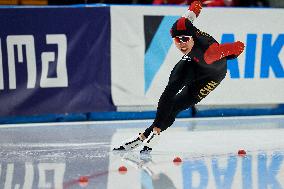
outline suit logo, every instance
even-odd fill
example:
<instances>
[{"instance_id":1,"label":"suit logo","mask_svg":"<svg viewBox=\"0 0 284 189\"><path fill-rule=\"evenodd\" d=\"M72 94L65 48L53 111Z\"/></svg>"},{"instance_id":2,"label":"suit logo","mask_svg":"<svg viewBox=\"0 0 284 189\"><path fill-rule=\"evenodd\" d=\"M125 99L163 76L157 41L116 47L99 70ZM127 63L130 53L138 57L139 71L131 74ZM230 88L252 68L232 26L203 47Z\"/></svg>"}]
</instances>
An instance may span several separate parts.
<instances>
[{"instance_id":1,"label":"suit logo","mask_svg":"<svg viewBox=\"0 0 284 189\"><path fill-rule=\"evenodd\" d=\"M185 54L182 58L182 60L191 61L191 57L190 57L186 55Z\"/></svg>"}]
</instances>

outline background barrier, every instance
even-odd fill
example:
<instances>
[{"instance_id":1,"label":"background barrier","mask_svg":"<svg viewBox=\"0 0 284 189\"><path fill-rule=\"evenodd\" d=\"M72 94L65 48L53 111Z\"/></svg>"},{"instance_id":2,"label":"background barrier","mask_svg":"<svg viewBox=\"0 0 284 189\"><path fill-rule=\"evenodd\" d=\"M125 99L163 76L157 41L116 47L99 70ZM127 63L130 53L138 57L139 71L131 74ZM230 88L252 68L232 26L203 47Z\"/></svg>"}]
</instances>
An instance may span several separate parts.
<instances>
[{"instance_id":1,"label":"background barrier","mask_svg":"<svg viewBox=\"0 0 284 189\"><path fill-rule=\"evenodd\" d=\"M281 22L284 17L284 11L280 9L258 9L226 8L205 8L194 23L201 30L211 35L222 43L235 41L239 40L244 42L246 46L244 53L236 59L228 61L228 73L223 83L198 104L207 105L274 104L284 103L284 63L284 51L282 51L284 43L284 26ZM112 56L112 95L114 103L117 106L156 105L161 94L167 83L170 72L174 66L182 56L175 47L170 36L169 31L172 25L186 9L185 7L139 7L117 6L111 8L112 28L112 43L111 48ZM124 75L120 74L128 68ZM118 28L124 28L120 31Z\"/></svg>"},{"instance_id":2,"label":"background barrier","mask_svg":"<svg viewBox=\"0 0 284 189\"><path fill-rule=\"evenodd\" d=\"M0 102L1 106L0 111L0 116L40 115L47 114L82 113L96 111L110 111L115 109L111 101L110 80L110 39L109 34L110 30L109 7L94 7L90 9L84 7L68 8L58 8L51 7L47 8L24 8L0 9L1 18L0 43Z\"/></svg>"},{"instance_id":3,"label":"background barrier","mask_svg":"<svg viewBox=\"0 0 284 189\"><path fill-rule=\"evenodd\" d=\"M174 21L185 12L186 7L175 6L65 6L59 7L0 8L1 19L0 40L0 123L94 120L131 119L152 119L155 115L155 111L158 100L167 82L170 71L182 56L175 48L169 34L169 29ZM284 53L283 49L284 41L284 27L282 23L284 12L280 9L205 8L195 23L197 27L213 36L222 43L239 40L244 41L246 45L245 51L237 60L229 61L228 66L228 73L223 83L198 105L199 112L195 116L221 116L275 114L283 114L284 90ZM193 113L189 110L181 113L179 117L191 117Z\"/></svg>"}]
</instances>

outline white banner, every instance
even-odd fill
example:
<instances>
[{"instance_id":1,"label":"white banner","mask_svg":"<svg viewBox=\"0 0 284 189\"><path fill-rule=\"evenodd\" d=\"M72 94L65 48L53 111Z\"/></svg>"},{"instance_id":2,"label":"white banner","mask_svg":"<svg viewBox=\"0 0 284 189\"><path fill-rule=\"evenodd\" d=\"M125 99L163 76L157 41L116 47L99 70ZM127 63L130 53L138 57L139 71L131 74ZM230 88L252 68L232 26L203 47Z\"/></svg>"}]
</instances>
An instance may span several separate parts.
<instances>
[{"instance_id":1,"label":"white banner","mask_svg":"<svg viewBox=\"0 0 284 189\"><path fill-rule=\"evenodd\" d=\"M284 42L284 11L280 9L252 9L230 8L204 8L199 16L194 23L199 29L211 35L217 40L222 43L240 40L246 44L245 52L237 59L228 62L228 72L226 77L222 83L202 101L198 104L212 105L263 104L284 103L284 52L283 48ZM111 6L111 61L112 93L113 101L116 106L137 106L156 105L161 94L167 84L170 71L183 55L177 50L173 44L169 32L172 25L187 9L187 7L155 6Z\"/></svg>"}]
</instances>

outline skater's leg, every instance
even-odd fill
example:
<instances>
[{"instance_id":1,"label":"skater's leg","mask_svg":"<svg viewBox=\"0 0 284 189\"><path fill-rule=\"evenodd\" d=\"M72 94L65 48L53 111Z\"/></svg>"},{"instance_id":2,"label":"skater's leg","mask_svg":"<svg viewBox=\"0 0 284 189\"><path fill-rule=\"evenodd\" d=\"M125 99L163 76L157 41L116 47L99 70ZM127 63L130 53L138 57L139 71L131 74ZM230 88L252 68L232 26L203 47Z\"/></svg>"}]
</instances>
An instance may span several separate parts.
<instances>
[{"instance_id":1,"label":"skater's leg","mask_svg":"<svg viewBox=\"0 0 284 189\"><path fill-rule=\"evenodd\" d=\"M158 142L160 133L161 132L167 129L174 121L177 114L184 109L186 109L191 106L195 104L194 96L190 94L190 88L187 86L183 88L183 89L179 94L175 96L174 101L174 106L172 110L167 117L163 119L163 127L162 129L155 127L156 121L158 120L155 120L151 126L146 129L142 135L147 137L147 138L144 142L144 148L139 152L143 153L147 153L151 152L153 146ZM159 133L155 132L158 128L159 129Z\"/></svg>"},{"instance_id":2,"label":"skater's leg","mask_svg":"<svg viewBox=\"0 0 284 189\"><path fill-rule=\"evenodd\" d=\"M192 85L184 87L182 91L178 94L175 97L175 104L171 112L165 121L163 131L165 130L173 124L177 115L182 111L187 109L193 106L199 102L201 100L199 100L196 92L194 89L195 84L192 84Z\"/></svg>"},{"instance_id":3,"label":"skater's leg","mask_svg":"<svg viewBox=\"0 0 284 189\"><path fill-rule=\"evenodd\" d=\"M155 119L152 125L148 128L141 135L146 138L143 143L146 144L141 152L144 153L152 150L151 146L152 140L154 144L159 137L156 136L158 135L172 125L178 113L184 110L193 106L199 102L204 98L219 85L219 84L224 78L226 74L226 67L221 74L217 74L219 75L208 76L199 80L190 83L185 85L181 91L175 95L172 99L172 106L167 112L164 117L158 114L159 108ZM160 129L158 134L154 134L157 129ZM223 59L219 61L227 61Z\"/></svg>"},{"instance_id":4,"label":"skater's leg","mask_svg":"<svg viewBox=\"0 0 284 189\"><path fill-rule=\"evenodd\" d=\"M181 61L174 68L171 73L168 84L160 98L158 106L158 110L156 115L156 119L162 120L163 117L167 117L171 111L173 107L174 103L174 98L180 89L185 85L186 77L188 74L188 70L192 70L187 68L190 65L185 63L187 62ZM116 150L127 150L136 148L142 144L141 140L142 142L143 140L146 144L150 142L155 142L151 139L157 139L157 137L153 137L160 134L161 130L160 126L159 126L162 121L161 122L157 122L157 125L153 125L149 127L146 131L138 136L134 137L134 138L127 141L117 148L113 149ZM188 75L191 77L193 77L193 73Z\"/></svg>"},{"instance_id":5,"label":"skater's leg","mask_svg":"<svg viewBox=\"0 0 284 189\"><path fill-rule=\"evenodd\" d=\"M168 85L166 87L159 100L158 106L157 109L156 116L155 120L153 124L154 126L163 130L163 120L169 115L172 110L174 106L174 99L179 90L182 89L184 83L178 83L175 81L170 81Z\"/></svg>"},{"instance_id":6,"label":"skater's leg","mask_svg":"<svg viewBox=\"0 0 284 189\"><path fill-rule=\"evenodd\" d=\"M155 119L152 125L146 129L142 135L147 138L151 133L154 130L159 130L158 134L162 131L166 130L171 124L174 120L173 117L174 117L181 111L195 104L196 100L194 100L194 97L190 91L190 88L187 86L183 88L183 89L179 94L175 95L174 100L174 105L172 109L168 114L168 116L163 119L163 125L162 129L155 126L156 125L158 125L159 119Z\"/></svg>"},{"instance_id":7,"label":"skater's leg","mask_svg":"<svg viewBox=\"0 0 284 189\"><path fill-rule=\"evenodd\" d=\"M141 135L142 138L148 138L151 132L154 131L158 133L159 135L162 130L163 126L163 120L167 117L168 117L172 110L174 105L174 100L175 96L178 91L178 90L175 89L174 84L175 83L169 83L168 85L161 96L159 101L157 110L156 117L152 125L145 130Z\"/></svg>"},{"instance_id":8,"label":"skater's leg","mask_svg":"<svg viewBox=\"0 0 284 189\"><path fill-rule=\"evenodd\" d=\"M181 92L174 96L174 105L170 112L169 112L168 116L163 119L163 126L161 129L162 132L172 125L175 120L176 117L180 112L193 106L199 102L204 98L212 91L216 88L226 75L226 72L223 73L217 76L210 77L194 82L190 85L186 85ZM143 134L147 135L157 124L155 123L159 121L160 120L155 119L152 125L152 126L145 130Z\"/></svg>"},{"instance_id":9,"label":"skater's leg","mask_svg":"<svg viewBox=\"0 0 284 189\"><path fill-rule=\"evenodd\" d=\"M191 82L193 81L195 75L194 72L194 67L193 65L186 62L182 62L177 64L171 73L168 84L164 90L159 100L155 119L151 127L157 132L159 133L164 130L165 119L167 118L172 111L175 105L175 100L176 94L178 94L180 90ZM145 132L145 133L146 138L149 134L149 132ZM151 129L149 129L145 131L149 131Z\"/></svg>"},{"instance_id":10,"label":"skater's leg","mask_svg":"<svg viewBox=\"0 0 284 189\"><path fill-rule=\"evenodd\" d=\"M163 119L163 126L164 127L160 128L162 132L165 130L173 124L178 113L184 110L193 106L199 102L204 98L219 85L219 84L224 78L226 74L226 69L224 72L219 75L213 76L208 77L201 80L196 81L189 85L186 85L181 92L175 95L174 100L174 105L170 112L169 112L168 116ZM144 148L139 152L143 153L147 153L151 151L153 149L148 147L151 145L151 140L147 140L152 138L159 138L154 136L153 133L154 128L155 130L156 121L160 121L156 119L155 120L151 126L145 130L145 131L142 135L146 137L147 139L143 142L145 144ZM146 141L148 141L146 145L145 142Z\"/></svg>"}]
</instances>

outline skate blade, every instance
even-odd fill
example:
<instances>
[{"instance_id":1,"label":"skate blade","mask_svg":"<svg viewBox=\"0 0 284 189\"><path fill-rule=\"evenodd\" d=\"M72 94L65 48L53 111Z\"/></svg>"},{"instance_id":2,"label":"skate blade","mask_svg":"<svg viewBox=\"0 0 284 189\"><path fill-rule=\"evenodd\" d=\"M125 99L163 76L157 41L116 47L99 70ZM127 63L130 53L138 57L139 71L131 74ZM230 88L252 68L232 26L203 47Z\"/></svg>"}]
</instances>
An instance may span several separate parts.
<instances>
[{"instance_id":1,"label":"skate blade","mask_svg":"<svg viewBox=\"0 0 284 189\"><path fill-rule=\"evenodd\" d=\"M113 151L126 151L126 150L123 146L119 146L121 147L113 148Z\"/></svg>"}]
</instances>

